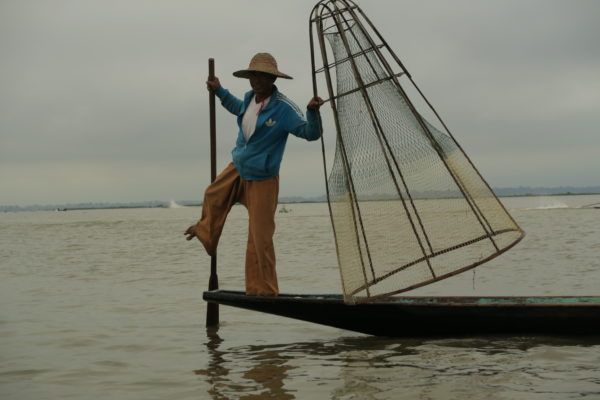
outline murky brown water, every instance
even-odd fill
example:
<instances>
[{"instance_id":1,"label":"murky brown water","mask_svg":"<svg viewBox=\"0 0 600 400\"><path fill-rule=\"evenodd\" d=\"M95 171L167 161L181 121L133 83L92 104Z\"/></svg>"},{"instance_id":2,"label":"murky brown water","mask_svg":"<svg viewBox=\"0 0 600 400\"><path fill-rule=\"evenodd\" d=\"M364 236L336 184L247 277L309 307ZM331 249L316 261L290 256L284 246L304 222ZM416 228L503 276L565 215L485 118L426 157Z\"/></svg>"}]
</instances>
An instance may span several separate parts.
<instances>
[{"instance_id":1,"label":"murky brown water","mask_svg":"<svg viewBox=\"0 0 600 400\"><path fill-rule=\"evenodd\" d=\"M0 397L4 399L138 399L270 398L285 399L329 398L342 399L600 399L600 339L589 340L529 337L430 340L377 338L268 315L221 307L221 328L209 333L204 327L205 305L200 296L207 285L209 261L198 244L184 241L182 231L199 216L199 208L159 209L13 213L0 214ZM599 201L600 196L572 196L504 199L528 236L513 250L476 270L410 293L433 295L483 295L600 294L600 210L578 208ZM280 285L283 292L333 293L341 291L326 204L285 205L292 212L279 214L276 240ZM225 228L219 255L219 277L222 288L237 289L243 288L243 262L247 228L244 208L235 207Z\"/></svg>"}]
</instances>

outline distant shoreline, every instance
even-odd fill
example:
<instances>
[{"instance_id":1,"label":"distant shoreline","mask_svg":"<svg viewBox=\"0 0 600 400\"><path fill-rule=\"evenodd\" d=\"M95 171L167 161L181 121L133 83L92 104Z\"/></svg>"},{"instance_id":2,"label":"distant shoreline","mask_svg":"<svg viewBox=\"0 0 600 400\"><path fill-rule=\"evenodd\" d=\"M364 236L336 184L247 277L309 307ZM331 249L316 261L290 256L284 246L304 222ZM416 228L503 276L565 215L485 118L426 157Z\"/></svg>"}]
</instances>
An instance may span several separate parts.
<instances>
[{"instance_id":1,"label":"distant shoreline","mask_svg":"<svg viewBox=\"0 0 600 400\"><path fill-rule=\"evenodd\" d=\"M47 205L30 205L26 206L12 205L4 206L0 205L0 212L52 211L62 212L67 211L105 210L122 209L138 209L159 208L200 207L203 203L195 201L166 202L158 201L148 201L146 202L116 203L83 203L69 204ZM510 193L513 189L496 189L495 192L498 197L503 198L534 197L563 196L577 196L600 195L600 190L594 191L568 191L552 193L529 192L517 193ZM279 204L294 204L327 203L325 195L312 198L292 197L284 197L279 200Z\"/></svg>"},{"instance_id":2,"label":"distant shoreline","mask_svg":"<svg viewBox=\"0 0 600 400\"><path fill-rule=\"evenodd\" d=\"M559 196L571 196L594 195L600 195L600 192L566 192L562 193L542 194L536 193L514 194L500 195L496 194L499 198L514 197L536 197Z\"/></svg>"}]
</instances>

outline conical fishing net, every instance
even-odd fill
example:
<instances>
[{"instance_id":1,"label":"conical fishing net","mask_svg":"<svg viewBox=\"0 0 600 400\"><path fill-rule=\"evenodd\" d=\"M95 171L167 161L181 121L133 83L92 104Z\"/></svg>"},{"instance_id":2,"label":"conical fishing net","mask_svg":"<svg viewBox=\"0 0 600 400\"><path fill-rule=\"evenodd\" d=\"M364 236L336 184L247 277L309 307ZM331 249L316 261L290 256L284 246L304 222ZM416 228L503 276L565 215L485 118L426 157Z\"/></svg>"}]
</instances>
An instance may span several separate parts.
<instances>
[{"instance_id":1,"label":"conical fishing net","mask_svg":"<svg viewBox=\"0 0 600 400\"><path fill-rule=\"evenodd\" d=\"M311 21L316 25L324 68L313 70L315 74L324 72L330 82L330 101L337 130L335 156L327 177L328 198L345 298L347 302L362 302L401 292L445 278L485 262L511 247L524 235L449 132L443 132L424 119L415 108L380 49L387 45L371 38L364 22L364 15L353 2L341 0L332 0L316 5Z\"/></svg>"}]
</instances>

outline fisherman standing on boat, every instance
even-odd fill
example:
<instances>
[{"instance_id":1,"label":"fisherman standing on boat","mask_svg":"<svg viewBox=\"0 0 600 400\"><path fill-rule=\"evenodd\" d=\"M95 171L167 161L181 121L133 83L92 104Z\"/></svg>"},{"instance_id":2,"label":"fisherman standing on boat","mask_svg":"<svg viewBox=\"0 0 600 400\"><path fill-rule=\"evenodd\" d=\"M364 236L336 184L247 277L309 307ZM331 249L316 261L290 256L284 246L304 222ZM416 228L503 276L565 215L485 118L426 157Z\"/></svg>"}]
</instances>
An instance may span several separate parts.
<instances>
[{"instance_id":1,"label":"fisherman standing on boat","mask_svg":"<svg viewBox=\"0 0 600 400\"><path fill-rule=\"evenodd\" d=\"M321 98L315 97L308 103L306 120L299 108L277 89L274 83L277 78L291 79L293 78L279 71L274 57L268 53L258 53L251 60L248 68L232 73L236 77L249 79L252 90L246 93L242 101L221 86L218 77L207 81L207 89L214 92L219 97L224 108L236 116L239 129L236 144L232 152L232 161L205 191L201 219L186 230L187 240L198 237L211 257L215 254L226 218L232 206L238 201L247 208L249 216L249 228L246 254L245 273L246 295L274 296L278 294L275 254L273 243L275 224L274 220L278 198L280 165L289 133L310 141L318 140L321 134L319 108L324 103Z\"/></svg>"}]
</instances>

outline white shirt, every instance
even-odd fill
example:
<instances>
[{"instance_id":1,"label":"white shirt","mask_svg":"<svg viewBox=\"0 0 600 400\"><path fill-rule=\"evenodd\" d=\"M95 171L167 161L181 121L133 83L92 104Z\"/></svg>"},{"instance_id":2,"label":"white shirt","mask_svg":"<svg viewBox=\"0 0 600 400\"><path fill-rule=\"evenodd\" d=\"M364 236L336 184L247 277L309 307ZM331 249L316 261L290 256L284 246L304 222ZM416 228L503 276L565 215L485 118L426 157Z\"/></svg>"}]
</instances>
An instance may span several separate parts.
<instances>
[{"instance_id":1,"label":"white shirt","mask_svg":"<svg viewBox=\"0 0 600 400\"><path fill-rule=\"evenodd\" d=\"M271 97L265 98L262 102L256 103L256 96L253 96L244 114L242 122L242 129L246 143L254 132L256 128L257 119L259 114L261 110L265 108L269 101Z\"/></svg>"}]
</instances>

